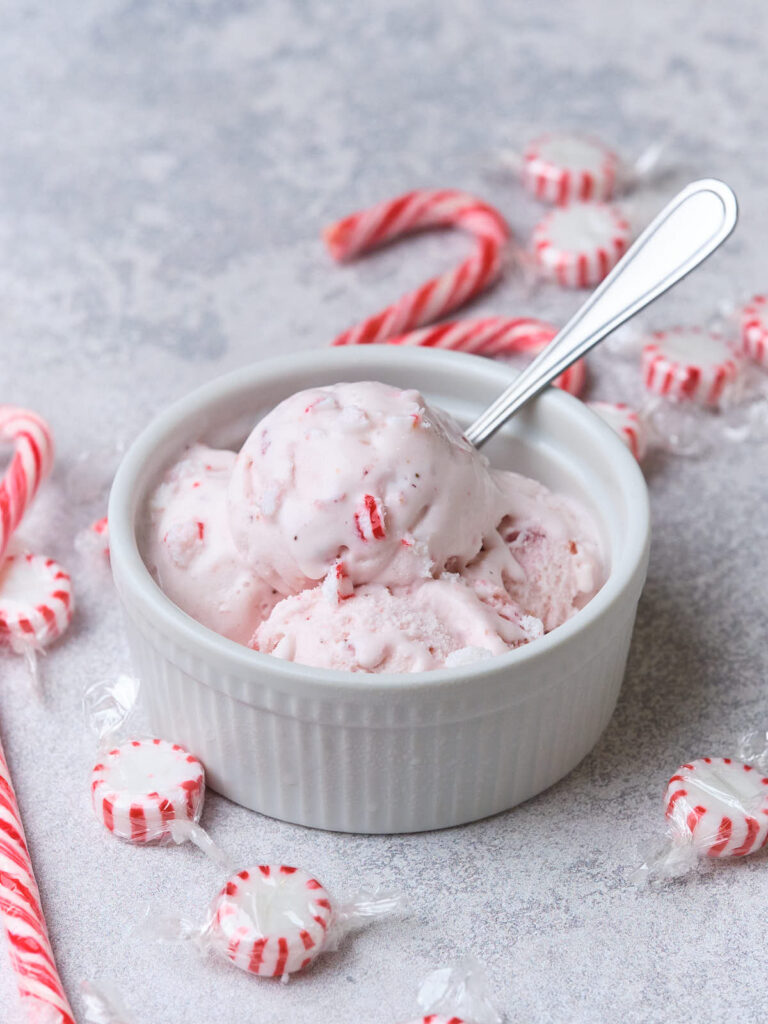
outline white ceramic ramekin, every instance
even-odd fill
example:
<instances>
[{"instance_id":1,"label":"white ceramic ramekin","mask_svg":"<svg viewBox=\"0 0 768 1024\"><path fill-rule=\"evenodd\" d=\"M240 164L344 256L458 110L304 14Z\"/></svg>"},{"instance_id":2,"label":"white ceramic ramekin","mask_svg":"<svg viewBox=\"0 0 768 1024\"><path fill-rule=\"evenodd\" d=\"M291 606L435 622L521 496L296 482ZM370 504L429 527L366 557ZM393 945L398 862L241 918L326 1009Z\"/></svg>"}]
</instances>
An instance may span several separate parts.
<instances>
[{"instance_id":1,"label":"white ceramic ramekin","mask_svg":"<svg viewBox=\"0 0 768 1024\"><path fill-rule=\"evenodd\" d=\"M166 598L145 568L136 538L140 509L160 474L190 441L237 447L260 416L284 397L302 388L341 381L377 379L402 387L414 387L467 423L511 381L514 372L498 363L465 354L382 346L310 352L269 360L213 381L169 408L147 427L126 455L115 478L108 509L113 574L124 608L130 645L156 734L186 744L205 764L211 787L243 805L277 818L326 829L376 833L426 830L458 824L510 808L558 781L590 751L611 717L621 684L638 601L646 574L650 530L647 492L639 467L614 433L579 401L553 388L524 410L485 447L494 464L518 470L583 500L594 512L605 542L608 578L594 599L567 623L530 645L470 667L417 674L368 675L313 669L254 652L203 628Z\"/></svg>"}]
</instances>

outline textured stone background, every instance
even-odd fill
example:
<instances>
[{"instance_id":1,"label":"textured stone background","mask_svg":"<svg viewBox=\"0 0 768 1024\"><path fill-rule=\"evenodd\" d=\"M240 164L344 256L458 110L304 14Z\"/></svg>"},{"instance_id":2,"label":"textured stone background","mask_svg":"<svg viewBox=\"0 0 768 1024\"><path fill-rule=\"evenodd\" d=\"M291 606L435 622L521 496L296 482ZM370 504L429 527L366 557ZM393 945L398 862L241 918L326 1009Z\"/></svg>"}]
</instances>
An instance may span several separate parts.
<instances>
[{"instance_id":1,"label":"textured stone background","mask_svg":"<svg viewBox=\"0 0 768 1024\"><path fill-rule=\"evenodd\" d=\"M50 418L60 443L57 469L24 529L25 540L71 565L80 584L78 623L44 661L47 707L34 706L21 662L3 657L0 714L61 969L78 1008L81 977L112 977L126 995L140 1024L391 1022L412 1017L416 984L429 969L467 950L483 959L510 1022L754 1021L768 1001L765 856L726 866L656 892L638 892L625 882L639 844L663 830L660 801L665 780L680 761L703 753L726 754L743 728L766 724L766 448L735 446L697 462L655 456L647 465L655 516L654 552L620 707L599 746L569 778L513 813L440 834L386 838L326 835L266 820L211 795L204 822L237 860L251 861L256 851L309 866L340 893L366 875L406 891L411 916L373 928L284 989L199 960L190 949L154 948L127 931L144 903L199 912L218 883L216 871L191 849L136 849L111 841L89 814L85 784L94 747L81 722L82 686L128 667L118 612L110 587L72 552L73 533L103 509L100 495L118 451L155 411L199 382L272 352L313 348L465 249L462 239L426 237L344 270L332 266L318 242L319 227L336 216L413 186L459 185L497 202L524 238L539 211L501 169L500 153L542 127L592 129L630 157L660 137L668 140L669 181L632 199L632 214L641 219L691 176L723 175L740 195L743 223L725 250L647 315L646 325L706 321L720 300L735 300L767 286L765 172L768 161L765 56L768 8L757 0L628 4L606 0L531 5L520 0L368 3L109 2L58 2L0 6L0 299L2 400L29 404ZM476 308L562 319L578 298L547 288L528 298L512 277ZM618 396L617 367L602 352L593 359L596 395ZM4 966L0 968L0 1019L13 1020L14 988Z\"/></svg>"}]
</instances>

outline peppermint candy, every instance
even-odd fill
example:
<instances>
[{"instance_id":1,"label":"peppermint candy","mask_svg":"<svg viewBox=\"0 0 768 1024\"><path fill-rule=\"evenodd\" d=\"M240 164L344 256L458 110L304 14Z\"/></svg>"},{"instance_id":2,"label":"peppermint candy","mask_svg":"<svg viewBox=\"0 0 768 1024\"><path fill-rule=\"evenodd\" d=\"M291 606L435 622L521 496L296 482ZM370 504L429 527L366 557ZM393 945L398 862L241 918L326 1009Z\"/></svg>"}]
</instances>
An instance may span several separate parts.
<instances>
[{"instance_id":1,"label":"peppermint candy","mask_svg":"<svg viewBox=\"0 0 768 1024\"><path fill-rule=\"evenodd\" d=\"M618 262L628 247L631 236L630 225L618 209L605 203L592 202L588 203L573 203L553 210L535 227L532 240L535 260L543 275L566 287L593 287L602 281Z\"/></svg>"},{"instance_id":2,"label":"peppermint candy","mask_svg":"<svg viewBox=\"0 0 768 1024\"><path fill-rule=\"evenodd\" d=\"M335 949L342 938L363 923L393 913L400 904L399 896L375 891L360 891L352 899L339 904L332 900L322 884L306 871L288 865L262 864L230 875L210 905L203 921L197 924L172 914L157 913L147 920L149 932L161 941L192 942L202 951L211 951L240 969L256 976L283 979L306 968L322 953Z\"/></svg>"},{"instance_id":3,"label":"peppermint candy","mask_svg":"<svg viewBox=\"0 0 768 1024\"><path fill-rule=\"evenodd\" d=\"M761 849L768 840L768 778L755 766L765 764L766 748L765 735L749 734L740 741L745 761L727 757L705 757L683 764L670 778L664 797L665 814L669 824L667 840L663 844L650 852L645 861L631 876L635 882L662 881L685 874L708 860L747 856Z\"/></svg>"},{"instance_id":4,"label":"peppermint candy","mask_svg":"<svg viewBox=\"0 0 768 1024\"><path fill-rule=\"evenodd\" d=\"M260 865L233 875L226 883L211 905L209 931L211 946L240 969L262 977L283 977L305 969L326 946L332 914L331 900L323 886L305 871L286 865Z\"/></svg>"},{"instance_id":5,"label":"peppermint candy","mask_svg":"<svg viewBox=\"0 0 768 1024\"><path fill-rule=\"evenodd\" d=\"M619 159L616 153L594 138L572 133L544 134L530 142L523 152L522 163L522 181L527 190L539 200L562 205L573 201L608 200L614 196L619 169Z\"/></svg>"},{"instance_id":6,"label":"peppermint candy","mask_svg":"<svg viewBox=\"0 0 768 1024\"><path fill-rule=\"evenodd\" d=\"M53 559L29 553L8 556L0 567L0 643L8 645L14 652L26 654L47 647L65 632L72 618L73 600L70 575Z\"/></svg>"},{"instance_id":7,"label":"peppermint candy","mask_svg":"<svg viewBox=\"0 0 768 1024\"><path fill-rule=\"evenodd\" d=\"M594 412L615 431L637 460L641 461L647 452L648 438L647 429L645 423L636 411L623 403L612 403L599 401L585 403Z\"/></svg>"},{"instance_id":8,"label":"peppermint candy","mask_svg":"<svg viewBox=\"0 0 768 1024\"><path fill-rule=\"evenodd\" d=\"M740 318L740 334L741 350L744 356L768 369L768 296L760 295L754 297L742 310Z\"/></svg>"},{"instance_id":9,"label":"peppermint candy","mask_svg":"<svg viewBox=\"0 0 768 1024\"><path fill-rule=\"evenodd\" d=\"M654 394L680 402L692 402L703 406L718 407L726 396L729 388L739 377L739 368L729 347L715 334L693 327L682 327L653 333L652 341L644 347L642 354L642 369L645 388Z\"/></svg>"},{"instance_id":10,"label":"peppermint candy","mask_svg":"<svg viewBox=\"0 0 768 1024\"><path fill-rule=\"evenodd\" d=\"M690 844L700 856L723 858L746 856L761 848L768 838L768 779L751 765L734 759L706 757L681 766L669 781L665 796L665 813L677 838Z\"/></svg>"},{"instance_id":11,"label":"peppermint candy","mask_svg":"<svg viewBox=\"0 0 768 1024\"><path fill-rule=\"evenodd\" d=\"M177 822L197 822L202 812L204 796L204 770L201 762L183 747L160 739L135 739L126 741L105 752L92 771L91 793L94 812L108 830L121 839L136 843L149 843L171 835Z\"/></svg>"}]
</instances>

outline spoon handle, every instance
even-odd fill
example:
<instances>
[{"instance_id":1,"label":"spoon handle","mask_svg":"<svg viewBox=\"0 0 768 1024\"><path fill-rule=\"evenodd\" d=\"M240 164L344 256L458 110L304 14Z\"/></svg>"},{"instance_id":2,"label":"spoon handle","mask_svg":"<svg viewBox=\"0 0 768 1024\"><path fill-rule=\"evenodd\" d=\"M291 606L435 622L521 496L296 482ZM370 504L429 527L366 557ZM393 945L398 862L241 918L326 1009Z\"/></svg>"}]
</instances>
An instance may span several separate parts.
<instances>
[{"instance_id":1,"label":"spoon handle","mask_svg":"<svg viewBox=\"0 0 768 1024\"><path fill-rule=\"evenodd\" d=\"M611 332L670 288L706 258L729 236L737 221L738 211L735 195L727 185L715 179L704 179L689 184L658 215L639 237L612 271L550 343L499 398L475 421L466 433L467 439L476 446L482 445L525 403Z\"/></svg>"}]
</instances>

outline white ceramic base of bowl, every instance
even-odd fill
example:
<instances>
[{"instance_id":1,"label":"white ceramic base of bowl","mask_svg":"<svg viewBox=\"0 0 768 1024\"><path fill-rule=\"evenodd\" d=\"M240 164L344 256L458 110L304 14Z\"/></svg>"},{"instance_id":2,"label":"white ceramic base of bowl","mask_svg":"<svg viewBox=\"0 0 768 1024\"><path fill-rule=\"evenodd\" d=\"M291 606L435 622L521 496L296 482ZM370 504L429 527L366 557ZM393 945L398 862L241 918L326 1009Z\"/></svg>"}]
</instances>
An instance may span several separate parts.
<instances>
[{"instance_id":1,"label":"white ceramic base of bowl","mask_svg":"<svg viewBox=\"0 0 768 1024\"><path fill-rule=\"evenodd\" d=\"M493 463L536 476L551 487L577 496L593 510L605 541L609 575L601 592L571 620L534 644L469 668L410 675L363 675L310 669L249 651L204 629L175 607L156 587L140 559L135 536L140 509L160 472L188 441L237 444L256 419L283 397L301 388L340 380L379 379L400 386L413 386L466 422L501 391L514 374L506 367L478 358L447 353L374 347L339 349L265 362L206 386L159 417L133 445L115 480L109 511L113 572L124 605L129 642L156 734L184 744L203 760L211 788L246 806L279 819L331 830L376 833L410 832L455 825L509 809L563 778L592 748L612 716L622 680L637 606L647 567L649 531L647 492L638 466L610 429L572 397L550 391L525 410L486 447Z\"/></svg>"}]
</instances>

